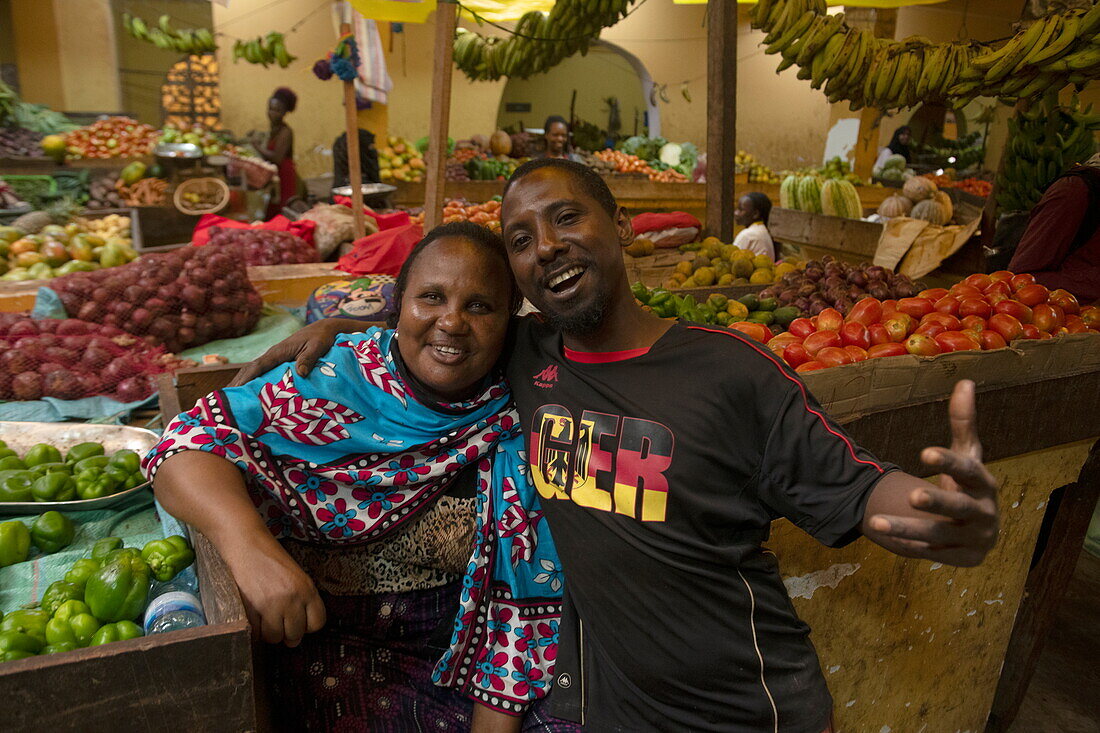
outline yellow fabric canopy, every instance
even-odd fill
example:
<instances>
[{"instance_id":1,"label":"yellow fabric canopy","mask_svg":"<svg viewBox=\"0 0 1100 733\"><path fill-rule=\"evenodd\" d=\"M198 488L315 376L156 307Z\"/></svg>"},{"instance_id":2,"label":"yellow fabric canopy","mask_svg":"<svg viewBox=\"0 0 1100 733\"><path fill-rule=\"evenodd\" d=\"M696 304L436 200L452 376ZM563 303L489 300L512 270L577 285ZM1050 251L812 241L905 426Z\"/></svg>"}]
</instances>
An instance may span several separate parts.
<instances>
[{"instance_id":1,"label":"yellow fabric canopy","mask_svg":"<svg viewBox=\"0 0 1100 733\"><path fill-rule=\"evenodd\" d=\"M437 4L436 0L349 0L352 7L365 18L377 21L424 23L428 17L435 9Z\"/></svg>"},{"instance_id":2,"label":"yellow fabric canopy","mask_svg":"<svg viewBox=\"0 0 1100 733\"><path fill-rule=\"evenodd\" d=\"M827 0L827 4L831 6L841 6L883 8L898 8L908 6L934 4L945 2L945 0ZM683 4L687 5L706 4L709 0L672 0L674 4ZM757 0L736 0L740 4L756 4Z\"/></svg>"}]
</instances>

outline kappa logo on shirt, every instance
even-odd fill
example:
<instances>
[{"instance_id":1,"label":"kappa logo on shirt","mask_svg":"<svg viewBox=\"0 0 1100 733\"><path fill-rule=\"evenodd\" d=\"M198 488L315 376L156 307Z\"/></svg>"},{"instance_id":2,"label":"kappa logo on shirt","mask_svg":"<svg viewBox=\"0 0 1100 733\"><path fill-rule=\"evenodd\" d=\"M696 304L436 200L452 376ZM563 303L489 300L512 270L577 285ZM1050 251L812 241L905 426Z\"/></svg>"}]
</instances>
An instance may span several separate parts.
<instances>
[{"instance_id":1,"label":"kappa logo on shirt","mask_svg":"<svg viewBox=\"0 0 1100 733\"><path fill-rule=\"evenodd\" d=\"M533 385L546 389L551 389L558 380L558 369L557 365L548 365L540 372L533 377Z\"/></svg>"}]
</instances>

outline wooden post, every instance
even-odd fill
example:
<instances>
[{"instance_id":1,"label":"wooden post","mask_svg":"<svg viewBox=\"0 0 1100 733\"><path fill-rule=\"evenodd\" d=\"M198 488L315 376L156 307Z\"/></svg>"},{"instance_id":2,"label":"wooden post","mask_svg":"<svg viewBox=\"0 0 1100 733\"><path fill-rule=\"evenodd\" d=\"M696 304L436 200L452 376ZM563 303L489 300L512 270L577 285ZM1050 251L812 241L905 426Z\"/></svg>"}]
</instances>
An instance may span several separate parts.
<instances>
[{"instance_id":1,"label":"wooden post","mask_svg":"<svg viewBox=\"0 0 1100 733\"><path fill-rule=\"evenodd\" d=\"M358 111L356 105L356 99L354 81L343 81L346 134L347 138L347 155L349 179L354 217L354 230L356 240L365 237L365 216L363 210L362 175L360 160L358 125ZM344 35L351 32L351 25L343 22L340 27L340 34Z\"/></svg>"},{"instance_id":2,"label":"wooden post","mask_svg":"<svg viewBox=\"0 0 1100 733\"><path fill-rule=\"evenodd\" d=\"M444 179L451 92L453 45L457 19L458 8L456 4L440 0L435 13L436 32L435 37L435 55L432 82L432 102L429 135L429 145L426 160L425 211L424 226L425 232L441 223L444 193Z\"/></svg>"},{"instance_id":3,"label":"wooden post","mask_svg":"<svg viewBox=\"0 0 1100 733\"><path fill-rule=\"evenodd\" d=\"M732 2L712 2L707 5L707 138L706 229L708 234L727 242L732 241L734 228L735 191L734 186L736 151L737 12L737 4Z\"/></svg>"}]
</instances>

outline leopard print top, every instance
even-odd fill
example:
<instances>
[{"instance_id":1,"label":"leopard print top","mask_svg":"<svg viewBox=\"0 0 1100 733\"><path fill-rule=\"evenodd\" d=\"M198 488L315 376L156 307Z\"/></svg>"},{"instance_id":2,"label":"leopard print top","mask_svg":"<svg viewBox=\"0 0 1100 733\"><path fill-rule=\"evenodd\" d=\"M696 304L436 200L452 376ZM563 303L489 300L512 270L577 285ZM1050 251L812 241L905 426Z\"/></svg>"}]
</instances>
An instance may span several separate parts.
<instances>
[{"instance_id":1,"label":"leopard print top","mask_svg":"<svg viewBox=\"0 0 1100 733\"><path fill-rule=\"evenodd\" d=\"M475 498L462 498L443 495L415 522L398 534L370 544L349 546L321 545L286 539L281 543L291 556L313 579L319 589L334 595L356 595L421 590L443 586L458 579L465 570L471 554L475 527Z\"/></svg>"}]
</instances>

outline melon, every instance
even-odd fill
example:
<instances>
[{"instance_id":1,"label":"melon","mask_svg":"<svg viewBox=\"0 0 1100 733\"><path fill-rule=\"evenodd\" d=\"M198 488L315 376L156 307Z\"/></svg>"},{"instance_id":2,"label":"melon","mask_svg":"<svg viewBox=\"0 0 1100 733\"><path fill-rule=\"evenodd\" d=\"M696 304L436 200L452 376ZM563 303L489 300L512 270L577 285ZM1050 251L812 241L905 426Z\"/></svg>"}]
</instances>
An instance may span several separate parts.
<instances>
[{"instance_id":1,"label":"melon","mask_svg":"<svg viewBox=\"0 0 1100 733\"><path fill-rule=\"evenodd\" d=\"M899 194L895 194L884 199L877 209L877 213L884 218L890 218L902 216L908 216L914 204L907 198Z\"/></svg>"},{"instance_id":2,"label":"melon","mask_svg":"<svg viewBox=\"0 0 1100 733\"><path fill-rule=\"evenodd\" d=\"M944 207L940 202L933 199L926 199L915 204L911 212L912 218L926 221L934 225L943 226L949 222L948 213Z\"/></svg>"},{"instance_id":3,"label":"melon","mask_svg":"<svg viewBox=\"0 0 1100 733\"><path fill-rule=\"evenodd\" d=\"M512 146L511 136L502 130L498 130L489 138L489 146L493 155L507 155L511 152Z\"/></svg>"},{"instance_id":4,"label":"melon","mask_svg":"<svg viewBox=\"0 0 1100 733\"><path fill-rule=\"evenodd\" d=\"M884 162L882 168L884 170L889 170L893 169L898 170L904 170L908 164L906 159L904 156L897 154L892 154Z\"/></svg>"},{"instance_id":5,"label":"melon","mask_svg":"<svg viewBox=\"0 0 1100 733\"><path fill-rule=\"evenodd\" d=\"M798 183L798 200L801 210L812 213L822 213L822 196L821 198L822 187L820 182L816 176L803 176Z\"/></svg>"},{"instance_id":6,"label":"melon","mask_svg":"<svg viewBox=\"0 0 1100 733\"><path fill-rule=\"evenodd\" d=\"M484 151L489 149L490 141L488 136L481 134L472 135L470 139L473 144Z\"/></svg>"},{"instance_id":7,"label":"melon","mask_svg":"<svg viewBox=\"0 0 1100 733\"><path fill-rule=\"evenodd\" d=\"M933 196L933 200L937 202L944 207L946 219L949 223L953 217L953 203L949 195L945 191L937 190Z\"/></svg>"},{"instance_id":8,"label":"melon","mask_svg":"<svg viewBox=\"0 0 1100 733\"><path fill-rule=\"evenodd\" d=\"M799 177L792 173L784 178L780 186L780 200L779 207L787 209L798 209L797 192L797 188Z\"/></svg>"},{"instance_id":9,"label":"melon","mask_svg":"<svg viewBox=\"0 0 1100 733\"><path fill-rule=\"evenodd\" d=\"M906 180L902 188L902 194L915 203L931 198L938 189L935 183L929 179L922 176L914 176Z\"/></svg>"},{"instance_id":10,"label":"melon","mask_svg":"<svg viewBox=\"0 0 1100 733\"><path fill-rule=\"evenodd\" d=\"M855 187L851 182L841 179L830 179L822 186L820 196L822 211L827 215L848 218L858 219L862 217L862 205Z\"/></svg>"}]
</instances>

